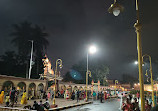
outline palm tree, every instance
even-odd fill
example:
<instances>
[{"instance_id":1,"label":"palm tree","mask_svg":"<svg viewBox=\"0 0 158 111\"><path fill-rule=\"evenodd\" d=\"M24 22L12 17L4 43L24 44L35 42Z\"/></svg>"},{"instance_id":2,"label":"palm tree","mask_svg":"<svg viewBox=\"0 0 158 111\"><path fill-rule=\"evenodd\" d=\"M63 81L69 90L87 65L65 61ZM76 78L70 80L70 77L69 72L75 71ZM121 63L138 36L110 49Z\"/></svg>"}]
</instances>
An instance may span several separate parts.
<instances>
[{"instance_id":1,"label":"palm tree","mask_svg":"<svg viewBox=\"0 0 158 111\"><path fill-rule=\"evenodd\" d=\"M35 61L35 65L33 65L37 67L37 70L34 70L34 72L40 72L38 71L39 69L41 73L41 70L43 70L41 66L42 65L41 61L42 63L42 58L45 52L44 51L47 47L49 44L49 43L46 37L48 37L48 35L45 31L43 27L42 29L41 27L37 25L33 25L30 23L26 21L25 21L19 24L15 24L13 25L14 29L14 32L10 33L12 34L10 35L14 37L11 42L18 48L18 53L23 56L23 58L27 61L25 62L29 62L28 56L30 56L29 53L30 55L31 47L31 42L29 42L29 40L33 40L34 42L34 50L33 48L34 52L33 57Z\"/></svg>"},{"instance_id":2,"label":"palm tree","mask_svg":"<svg viewBox=\"0 0 158 111\"><path fill-rule=\"evenodd\" d=\"M13 25L14 29L14 32L10 33L12 34L10 35L14 37L11 42L12 43L17 47L18 47L18 51L20 55L27 55L29 52L30 47L31 49L31 44L27 43L29 42L27 41L32 39L32 28L31 23L30 23L26 21L24 22L23 22L18 25L19 24L15 24Z\"/></svg>"},{"instance_id":3,"label":"palm tree","mask_svg":"<svg viewBox=\"0 0 158 111\"><path fill-rule=\"evenodd\" d=\"M49 44L48 40L45 38L49 36L48 35L46 32L42 32L45 30L43 29L37 25L35 25L35 27L33 29L32 38L33 36L32 40L34 40L34 47L36 55L43 54L44 52L43 53L44 49L46 49Z\"/></svg>"},{"instance_id":4,"label":"palm tree","mask_svg":"<svg viewBox=\"0 0 158 111\"><path fill-rule=\"evenodd\" d=\"M34 51L35 55L39 55L37 54L42 53L43 55L43 50L46 49L47 45L49 44L47 39L45 38L49 35L45 32L44 33L44 29L43 29L37 25L34 26L30 23L26 21L23 22L19 24L15 24L13 25L14 29L14 32L10 33L12 34L10 35L14 37L11 42L17 47L18 47L18 50L19 54L26 55L28 55L30 52L31 46L31 42L30 44L29 40L33 40L34 42Z\"/></svg>"}]
</instances>

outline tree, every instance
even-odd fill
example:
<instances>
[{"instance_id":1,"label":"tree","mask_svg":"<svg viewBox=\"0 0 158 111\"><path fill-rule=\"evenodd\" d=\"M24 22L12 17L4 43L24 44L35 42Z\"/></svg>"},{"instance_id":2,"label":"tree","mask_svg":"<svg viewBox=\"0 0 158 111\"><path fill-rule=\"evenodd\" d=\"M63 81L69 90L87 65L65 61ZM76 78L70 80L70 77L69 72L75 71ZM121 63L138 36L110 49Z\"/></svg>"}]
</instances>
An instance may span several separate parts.
<instances>
[{"instance_id":1,"label":"tree","mask_svg":"<svg viewBox=\"0 0 158 111\"><path fill-rule=\"evenodd\" d=\"M64 77L64 81L71 81L75 83L84 83L85 85L86 80L85 82L86 78L86 61L82 61L84 60L81 61L77 64L73 65L70 71L66 73ZM101 84L105 83L107 75L108 73L109 75L109 69L106 64L102 61L94 61L89 65L89 69L91 72L92 77L89 77L88 81L90 84L93 78L94 82L98 82L96 81L100 80Z\"/></svg>"},{"instance_id":2,"label":"tree","mask_svg":"<svg viewBox=\"0 0 158 111\"><path fill-rule=\"evenodd\" d=\"M16 54L14 51L7 51L9 52L5 52L5 54L0 56L0 68L1 66L0 71L1 75L2 74L14 76L25 77L26 71L26 63L22 61L18 58L21 58L21 56Z\"/></svg>"},{"instance_id":3,"label":"tree","mask_svg":"<svg viewBox=\"0 0 158 111\"><path fill-rule=\"evenodd\" d=\"M31 44L30 40L33 40L34 44L33 45L33 57L35 64L33 67L32 72L32 73L36 75L32 75L33 78L37 78L40 76L37 74L42 73L43 73L43 65L42 60L45 53L45 50L49 44L49 43L46 37L49 35L46 33L44 28L42 28L38 25L33 25L30 23L26 21L23 22L19 24L13 24L14 30L10 35L14 37L13 38L11 42L18 48L18 53L20 58L19 59L25 62L27 66L28 67L30 55L31 47L32 44Z\"/></svg>"},{"instance_id":4,"label":"tree","mask_svg":"<svg viewBox=\"0 0 158 111\"><path fill-rule=\"evenodd\" d=\"M14 30L15 31L10 34L10 35L14 37L11 42L12 43L18 48L18 52L19 54L25 56L26 54L27 56L31 48L31 44L29 44L29 40L32 40L32 33L33 27L32 29L31 23L30 23L26 21L24 22L23 22L19 24L14 24L13 26Z\"/></svg>"},{"instance_id":5,"label":"tree","mask_svg":"<svg viewBox=\"0 0 158 111\"><path fill-rule=\"evenodd\" d=\"M107 75L109 74L109 68L102 62L97 62L97 63L92 65L90 68L90 69L92 73L92 77L94 80L94 82L97 82L99 79L101 84L105 83L106 85L105 81L106 82Z\"/></svg>"},{"instance_id":6,"label":"tree","mask_svg":"<svg viewBox=\"0 0 158 111\"><path fill-rule=\"evenodd\" d=\"M34 26L30 23L26 21L24 22L23 22L19 24L15 24L13 25L14 29L14 32L11 33L11 36L15 37L12 39L12 43L17 47L18 47L18 50L19 54L24 55L28 55L30 53L31 47L31 43L28 41L33 40L34 42L34 52L37 57L39 54L43 54L43 50L46 49L46 48L48 45L49 44L47 39L45 38L49 35L45 32L44 33L44 28L39 27L41 26L36 25Z\"/></svg>"}]
</instances>

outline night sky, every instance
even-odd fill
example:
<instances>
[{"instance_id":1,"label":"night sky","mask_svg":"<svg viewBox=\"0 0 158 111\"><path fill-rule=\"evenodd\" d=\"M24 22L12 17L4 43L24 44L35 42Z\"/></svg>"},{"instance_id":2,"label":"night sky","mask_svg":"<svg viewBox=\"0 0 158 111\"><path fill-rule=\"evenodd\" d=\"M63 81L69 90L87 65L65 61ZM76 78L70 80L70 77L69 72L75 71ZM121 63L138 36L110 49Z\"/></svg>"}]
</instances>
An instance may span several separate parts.
<instances>
[{"instance_id":1,"label":"night sky","mask_svg":"<svg viewBox=\"0 0 158 111\"><path fill-rule=\"evenodd\" d=\"M49 34L49 45L47 51L47 55L51 60L53 64L55 64L55 60L60 57L63 61L64 69L63 74L70 69L72 65L83 59L87 60L86 59L86 53L88 45L95 44L98 48L97 54L90 55L90 59L89 63L94 59L103 59L109 65L110 69L110 78L121 78L121 74L126 73L137 76L137 67L133 63L137 56L136 35L135 30L133 26L136 20L135 4L135 0L118 0L119 3L123 5L125 9L123 13L116 17L108 13L107 11L113 1L111 0L0 0L0 55L6 51L16 49L10 42L12 38L9 35L13 30L12 24L17 24L22 22L26 20L34 24L38 24L41 26L45 26L46 30ZM158 37L158 27L158 18L157 11L158 9L157 4L157 0L140 0L140 16L143 27L142 28L142 36L143 54L147 54L151 55L154 59L158 59L158 43L157 45Z\"/></svg>"}]
</instances>

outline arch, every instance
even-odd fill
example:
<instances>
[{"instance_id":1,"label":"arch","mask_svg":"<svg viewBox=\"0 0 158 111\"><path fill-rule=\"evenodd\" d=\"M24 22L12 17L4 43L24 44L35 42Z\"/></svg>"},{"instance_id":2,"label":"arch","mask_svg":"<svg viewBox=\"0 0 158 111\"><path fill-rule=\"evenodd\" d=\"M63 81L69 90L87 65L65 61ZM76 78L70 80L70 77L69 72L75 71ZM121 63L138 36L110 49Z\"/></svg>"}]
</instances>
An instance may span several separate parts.
<instances>
[{"instance_id":1,"label":"arch","mask_svg":"<svg viewBox=\"0 0 158 111\"><path fill-rule=\"evenodd\" d=\"M74 91L79 89L78 88L77 86L76 86L75 85L73 89Z\"/></svg>"},{"instance_id":2,"label":"arch","mask_svg":"<svg viewBox=\"0 0 158 111\"><path fill-rule=\"evenodd\" d=\"M64 92L66 90L66 86L64 84L63 88Z\"/></svg>"},{"instance_id":3,"label":"arch","mask_svg":"<svg viewBox=\"0 0 158 111\"><path fill-rule=\"evenodd\" d=\"M43 89L44 91L44 87L43 83L40 83L37 88L38 91Z\"/></svg>"},{"instance_id":4,"label":"arch","mask_svg":"<svg viewBox=\"0 0 158 111\"><path fill-rule=\"evenodd\" d=\"M70 84L67 88L69 92L72 92L72 86Z\"/></svg>"},{"instance_id":5,"label":"arch","mask_svg":"<svg viewBox=\"0 0 158 111\"><path fill-rule=\"evenodd\" d=\"M26 83L24 82L19 82L17 85L17 91L18 89L21 93L22 90L22 93L25 89L26 91Z\"/></svg>"},{"instance_id":6,"label":"arch","mask_svg":"<svg viewBox=\"0 0 158 111\"><path fill-rule=\"evenodd\" d=\"M30 98L31 97L35 97L36 95L35 96L36 88L36 84L34 83L30 83L28 89L28 97Z\"/></svg>"},{"instance_id":7,"label":"arch","mask_svg":"<svg viewBox=\"0 0 158 111\"><path fill-rule=\"evenodd\" d=\"M41 93L41 91L44 91L44 87L43 83L40 83L37 87L37 93L38 99Z\"/></svg>"},{"instance_id":8,"label":"arch","mask_svg":"<svg viewBox=\"0 0 158 111\"><path fill-rule=\"evenodd\" d=\"M60 87L62 88L60 89L65 91L66 90L66 86L64 85L63 85Z\"/></svg>"},{"instance_id":9,"label":"arch","mask_svg":"<svg viewBox=\"0 0 158 111\"><path fill-rule=\"evenodd\" d=\"M14 87L14 83L11 81L6 81L3 83L2 90L4 90L5 92L9 92L7 91L11 90L12 87Z\"/></svg>"}]
</instances>

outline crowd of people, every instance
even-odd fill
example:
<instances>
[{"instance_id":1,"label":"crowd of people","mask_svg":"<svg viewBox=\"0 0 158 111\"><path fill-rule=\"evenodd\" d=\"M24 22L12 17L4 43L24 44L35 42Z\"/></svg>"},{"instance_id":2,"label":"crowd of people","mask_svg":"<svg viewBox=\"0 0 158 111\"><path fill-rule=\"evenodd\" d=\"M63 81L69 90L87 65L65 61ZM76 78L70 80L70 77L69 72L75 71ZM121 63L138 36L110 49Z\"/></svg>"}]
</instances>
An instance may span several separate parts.
<instances>
[{"instance_id":1,"label":"crowd of people","mask_svg":"<svg viewBox=\"0 0 158 111\"><path fill-rule=\"evenodd\" d=\"M16 104L17 106L18 98L18 94L19 96L18 90L17 92L14 86L12 89L13 90L11 90L5 94L4 95L4 91L1 91L0 94L0 104L4 104L2 103L5 102L5 105L6 107L10 107L8 106L12 107ZM27 102L26 91L24 91L22 95L21 102L21 104L27 104ZM5 98L5 101L4 100Z\"/></svg>"},{"instance_id":2,"label":"crowd of people","mask_svg":"<svg viewBox=\"0 0 158 111\"><path fill-rule=\"evenodd\" d=\"M121 99L122 104L121 102L121 108L120 109L124 111L140 111L139 103L140 99L139 94L138 92L136 95L137 96L129 94L126 98L126 95L123 99L123 97L121 97L122 101ZM143 98L145 99L145 111L151 111L151 110L152 108L152 101L150 101L150 98L152 97L146 98L148 97ZM153 111L158 111L158 109L156 110L152 110ZM157 105L156 106L157 108Z\"/></svg>"},{"instance_id":3,"label":"crowd of people","mask_svg":"<svg viewBox=\"0 0 158 111\"><path fill-rule=\"evenodd\" d=\"M31 96L31 98L29 96L28 98L25 90L21 96L21 99L17 98L19 97L18 94L19 96L18 90L17 92L14 86L11 90L5 94L4 95L4 91L1 91L0 94L0 104L4 104L2 103L5 102L5 106L8 107L13 107L18 101L22 104L20 105L27 105L29 99L34 99L35 98ZM128 94L130 95L123 97L123 94L121 97L120 105L120 109L124 111L140 111L139 102L140 100L139 93L138 93L135 95ZM34 101L33 105L28 107L30 109L41 111L42 111L45 109L49 109L50 107L49 101L48 100L52 100L54 97L54 92L53 90L49 90L47 93L42 90L41 89L38 99L41 99L38 104L37 101ZM86 91L84 90L73 90L72 92L67 89L65 90L62 89L61 91L57 90L55 94L56 94L55 97L58 98L65 98L66 100L70 99L74 100L78 100L75 102L79 102L81 100L85 100L86 98ZM105 91L98 92L92 91L94 92L88 91L87 94L88 99L91 95L92 99L100 100L101 104L102 103L104 99L105 100L111 96L110 94ZM150 96L148 97L145 96L145 111L151 111L152 105L152 101ZM42 99L46 100L43 104L42 102Z\"/></svg>"}]
</instances>

